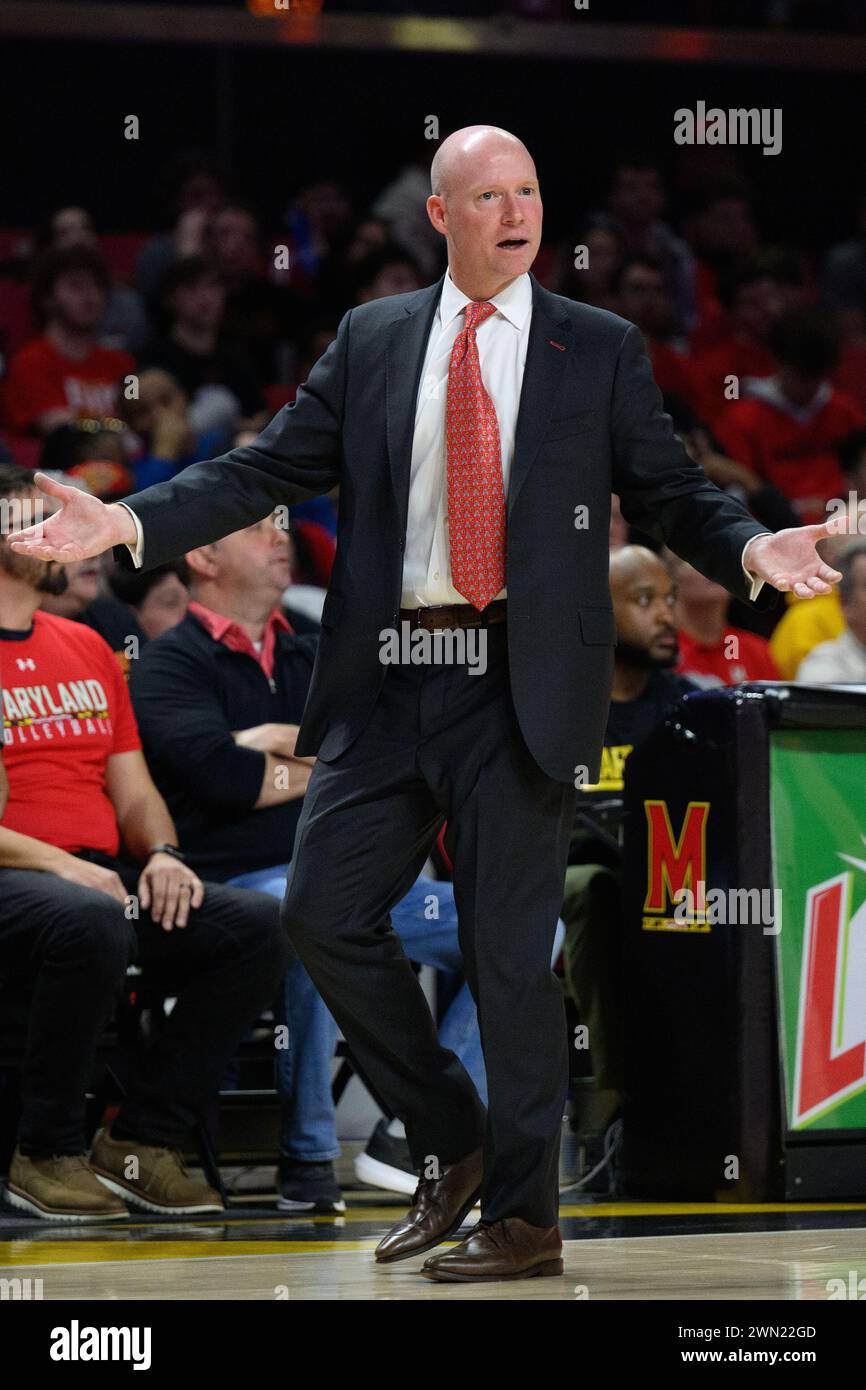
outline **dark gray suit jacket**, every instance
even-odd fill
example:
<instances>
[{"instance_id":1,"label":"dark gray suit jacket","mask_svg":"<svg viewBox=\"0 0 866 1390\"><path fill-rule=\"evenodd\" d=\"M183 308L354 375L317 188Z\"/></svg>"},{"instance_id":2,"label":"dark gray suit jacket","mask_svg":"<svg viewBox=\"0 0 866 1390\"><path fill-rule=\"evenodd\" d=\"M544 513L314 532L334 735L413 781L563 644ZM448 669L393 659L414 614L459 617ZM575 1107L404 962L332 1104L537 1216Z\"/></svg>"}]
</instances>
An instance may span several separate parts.
<instances>
[{"instance_id":1,"label":"dark gray suit jacket","mask_svg":"<svg viewBox=\"0 0 866 1390\"><path fill-rule=\"evenodd\" d=\"M523 736L538 765L554 779L572 782L579 766L597 781L612 678L615 626L608 584L610 494L619 493L624 516L734 594L749 596L740 556L747 539L766 530L689 460L666 415L637 329L621 318L549 293L532 276L533 310L507 500L508 639L513 700ZM314 367L293 404L281 410L253 444L189 468L128 500L144 526L144 567L154 567L263 518L277 503L293 503L340 487L338 547L331 583L325 602L317 661L296 751L333 761L349 746L369 718L386 670L379 660L380 629L398 626L416 397L427 341L442 284L362 305L343 317L336 340ZM575 526L580 507L587 507L588 526ZM757 601L762 608L773 595L765 589Z\"/></svg>"}]
</instances>

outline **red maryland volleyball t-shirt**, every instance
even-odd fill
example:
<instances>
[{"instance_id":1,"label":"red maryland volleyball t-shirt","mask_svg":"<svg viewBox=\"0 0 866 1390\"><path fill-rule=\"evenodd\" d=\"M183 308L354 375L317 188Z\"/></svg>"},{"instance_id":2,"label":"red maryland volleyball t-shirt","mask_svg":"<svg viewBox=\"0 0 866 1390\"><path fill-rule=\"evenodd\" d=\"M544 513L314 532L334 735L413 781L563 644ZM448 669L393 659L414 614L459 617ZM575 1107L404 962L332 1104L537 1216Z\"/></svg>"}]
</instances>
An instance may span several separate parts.
<instances>
[{"instance_id":1,"label":"red maryland volleyball t-shirt","mask_svg":"<svg viewBox=\"0 0 866 1390\"><path fill-rule=\"evenodd\" d=\"M115 856L120 844L115 812L105 788L106 762L111 755L141 748L126 683L113 653L103 638L87 626L37 611L31 632L20 634L0 629L0 669L2 673L3 755L9 783L9 800L2 822L5 827L71 852L87 847Z\"/></svg>"}]
</instances>

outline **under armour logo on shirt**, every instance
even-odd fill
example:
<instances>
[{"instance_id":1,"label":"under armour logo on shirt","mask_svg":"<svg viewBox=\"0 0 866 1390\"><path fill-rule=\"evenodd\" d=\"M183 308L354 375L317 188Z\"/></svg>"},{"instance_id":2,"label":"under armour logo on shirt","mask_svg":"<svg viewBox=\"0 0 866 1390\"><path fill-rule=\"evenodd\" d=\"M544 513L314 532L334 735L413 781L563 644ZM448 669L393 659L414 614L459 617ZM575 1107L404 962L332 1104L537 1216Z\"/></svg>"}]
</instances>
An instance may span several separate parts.
<instances>
[{"instance_id":1,"label":"under armour logo on shirt","mask_svg":"<svg viewBox=\"0 0 866 1390\"><path fill-rule=\"evenodd\" d=\"M19 670L28 670L35 671L36 665L33 658L16 658L16 663Z\"/></svg>"}]
</instances>

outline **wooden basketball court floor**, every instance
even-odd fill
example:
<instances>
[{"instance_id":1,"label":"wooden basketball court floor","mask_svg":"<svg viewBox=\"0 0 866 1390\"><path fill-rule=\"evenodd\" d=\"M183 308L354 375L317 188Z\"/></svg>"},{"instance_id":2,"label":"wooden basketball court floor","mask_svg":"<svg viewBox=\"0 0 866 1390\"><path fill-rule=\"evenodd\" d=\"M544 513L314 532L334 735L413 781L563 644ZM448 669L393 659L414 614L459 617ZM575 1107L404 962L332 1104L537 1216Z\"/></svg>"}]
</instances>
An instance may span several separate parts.
<instances>
[{"instance_id":1,"label":"wooden basketball court floor","mask_svg":"<svg viewBox=\"0 0 866 1390\"><path fill-rule=\"evenodd\" d=\"M32 1295L47 1300L478 1300L827 1300L830 1279L849 1281L851 1270L863 1271L866 1254L866 1203L741 1205L655 1203L586 1198L562 1205L560 1221L564 1242L565 1276L476 1285L434 1284L419 1275L424 1256L389 1267L376 1267L371 1254L379 1238L404 1210L405 1199L360 1190L346 1193L347 1211L339 1216L285 1216L263 1197L236 1197L225 1217L170 1221L142 1216L117 1225L65 1226L31 1219L0 1206L0 1280L31 1280Z\"/></svg>"}]
</instances>

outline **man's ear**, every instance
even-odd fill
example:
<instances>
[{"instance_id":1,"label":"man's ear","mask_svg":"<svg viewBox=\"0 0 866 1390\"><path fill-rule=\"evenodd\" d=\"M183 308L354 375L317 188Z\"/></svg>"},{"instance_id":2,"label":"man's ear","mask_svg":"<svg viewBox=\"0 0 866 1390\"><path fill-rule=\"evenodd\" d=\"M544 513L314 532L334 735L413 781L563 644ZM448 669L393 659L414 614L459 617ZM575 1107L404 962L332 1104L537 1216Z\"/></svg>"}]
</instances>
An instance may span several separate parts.
<instances>
[{"instance_id":1,"label":"man's ear","mask_svg":"<svg viewBox=\"0 0 866 1390\"><path fill-rule=\"evenodd\" d=\"M203 579L212 579L217 569L217 560L216 551L218 542L214 542L187 552L184 557L186 563L189 569L191 577Z\"/></svg>"},{"instance_id":2,"label":"man's ear","mask_svg":"<svg viewBox=\"0 0 866 1390\"><path fill-rule=\"evenodd\" d=\"M440 234L446 235L446 230L444 212L444 204L441 196L431 194L428 198L426 204L426 209L431 223Z\"/></svg>"}]
</instances>

